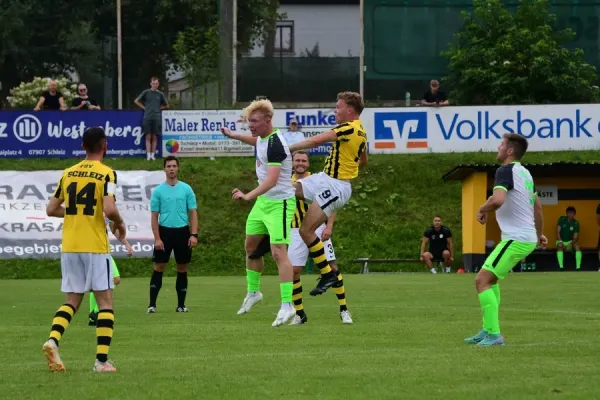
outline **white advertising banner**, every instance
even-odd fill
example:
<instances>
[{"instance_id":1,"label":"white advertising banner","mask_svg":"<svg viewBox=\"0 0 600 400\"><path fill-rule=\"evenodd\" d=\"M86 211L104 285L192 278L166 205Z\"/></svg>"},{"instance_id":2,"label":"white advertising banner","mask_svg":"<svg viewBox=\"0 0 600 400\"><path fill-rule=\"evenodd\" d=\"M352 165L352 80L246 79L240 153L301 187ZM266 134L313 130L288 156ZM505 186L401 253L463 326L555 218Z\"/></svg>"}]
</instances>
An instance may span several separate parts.
<instances>
[{"instance_id":1,"label":"white advertising banner","mask_svg":"<svg viewBox=\"0 0 600 400\"><path fill-rule=\"evenodd\" d=\"M48 217L45 210L49 199L53 193L63 171L0 171L0 259L21 258L60 258L63 220L59 218ZM134 257L148 257L152 255L154 241L150 221L150 199L153 188L165 180L164 171L117 171L117 205L128 229L127 238L134 250ZM123 245L109 232L112 253L114 257L126 257L126 251Z\"/></svg>"},{"instance_id":2,"label":"white advertising banner","mask_svg":"<svg viewBox=\"0 0 600 400\"><path fill-rule=\"evenodd\" d=\"M529 139L529 151L593 150L600 149L600 105L592 104L574 105L491 106L463 107L443 107L377 108L365 109L361 118L368 133L371 153L459 152L496 151L504 133L518 133Z\"/></svg>"},{"instance_id":3,"label":"white advertising banner","mask_svg":"<svg viewBox=\"0 0 600 400\"><path fill-rule=\"evenodd\" d=\"M361 121L368 134L370 154L388 154L430 152L446 153L455 152L495 152L503 134L509 132L520 133L529 140L529 151L595 150L600 149L600 105L585 104L579 105L484 106L462 107L422 107L366 108L361 115ZM253 148L238 141L228 139L220 133L220 128L224 126L237 133L250 134L245 124L240 123L241 110L223 110L201 111L163 111L163 154L182 156L254 156ZM293 118L297 121L305 137L311 137L335 126L334 108L308 109L276 109L272 124L283 132L287 131ZM311 151L311 154L326 155L332 145L327 144Z\"/></svg>"},{"instance_id":4,"label":"white advertising banner","mask_svg":"<svg viewBox=\"0 0 600 400\"><path fill-rule=\"evenodd\" d=\"M292 120L296 120L299 126L299 130L303 133L305 138L312 137L332 128L336 125L334 111L333 107L328 109L279 109L275 111L273 122L274 126L284 132L288 130ZM333 144L327 143L316 148L308 150L311 155L327 155Z\"/></svg>"},{"instance_id":5,"label":"white advertising banner","mask_svg":"<svg viewBox=\"0 0 600 400\"><path fill-rule=\"evenodd\" d=\"M254 156L254 147L226 137L220 131L223 126L236 133L251 135L249 131L242 129L242 125L239 121L241 114L241 110L181 110L179 111L162 111L162 118L162 153L164 157L171 155L179 157L228 156Z\"/></svg>"},{"instance_id":6,"label":"white advertising banner","mask_svg":"<svg viewBox=\"0 0 600 400\"><path fill-rule=\"evenodd\" d=\"M180 157L227 156L254 156L254 148L239 141L227 138L220 131L221 127L226 127L237 133L250 135L247 124L240 121L242 110L183 110L179 111L162 111L162 126L163 130L162 143L163 156L174 155ZM316 135L335 126L335 117L332 109L277 109L274 114L273 123L274 127L286 132L289 128L291 120L295 119L300 124L300 130L306 138ZM332 144L326 144L308 151L312 154L324 155L329 152Z\"/></svg>"}]
</instances>

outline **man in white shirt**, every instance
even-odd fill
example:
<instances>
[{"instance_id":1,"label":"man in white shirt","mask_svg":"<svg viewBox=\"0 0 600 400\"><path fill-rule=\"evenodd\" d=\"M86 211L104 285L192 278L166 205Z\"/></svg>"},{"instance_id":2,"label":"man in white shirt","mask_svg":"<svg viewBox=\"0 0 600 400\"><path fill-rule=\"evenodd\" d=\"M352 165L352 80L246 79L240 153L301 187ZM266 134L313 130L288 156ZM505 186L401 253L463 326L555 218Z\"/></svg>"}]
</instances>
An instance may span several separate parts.
<instances>
[{"instance_id":1,"label":"man in white shirt","mask_svg":"<svg viewBox=\"0 0 600 400\"><path fill-rule=\"evenodd\" d=\"M296 119L292 119L290 123L289 129L287 132L283 133L284 138L289 146L296 143L303 141L305 138L303 133L298 130L298 123Z\"/></svg>"}]
</instances>

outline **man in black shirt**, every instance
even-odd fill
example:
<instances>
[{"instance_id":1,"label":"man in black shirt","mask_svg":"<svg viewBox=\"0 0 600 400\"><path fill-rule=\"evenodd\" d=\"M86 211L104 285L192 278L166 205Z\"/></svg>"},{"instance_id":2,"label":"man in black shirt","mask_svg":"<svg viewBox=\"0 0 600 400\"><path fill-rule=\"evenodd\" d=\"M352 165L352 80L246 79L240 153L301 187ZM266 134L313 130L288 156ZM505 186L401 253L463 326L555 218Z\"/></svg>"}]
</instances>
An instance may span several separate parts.
<instances>
[{"instance_id":1,"label":"man in black shirt","mask_svg":"<svg viewBox=\"0 0 600 400\"><path fill-rule=\"evenodd\" d=\"M433 225L425 231L421 246L420 259L430 270L433 274L438 273L433 265L433 262L439 262L443 261L445 265L445 272L450 273L451 266L454 259L452 234L449 228L441 224L441 216L435 216L433 220ZM426 244L429 243L429 251L425 251Z\"/></svg>"},{"instance_id":2,"label":"man in black shirt","mask_svg":"<svg viewBox=\"0 0 600 400\"><path fill-rule=\"evenodd\" d=\"M78 89L78 96L72 100L71 109L74 110L102 110L96 101L96 100L92 99L88 96L88 92L87 88L85 84L79 84Z\"/></svg>"},{"instance_id":3,"label":"man in black shirt","mask_svg":"<svg viewBox=\"0 0 600 400\"><path fill-rule=\"evenodd\" d=\"M439 82L436 80L432 80L430 83L430 90L424 94L423 101L422 99L421 105L426 106L445 106L449 105L447 98L446 93L439 90Z\"/></svg>"},{"instance_id":4,"label":"man in black shirt","mask_svg":"<svg viewBox=\"0 0 600 400\"><path fill-rule=\"evenodd\" d=\"M50 80L47 91L44 91L37 104L34 110L38 111L43 108L45 110L66 110L67 108L64 101L63 96L61 92L57 91L57 82L54 80Z\"/></svg>"}]
</instances>

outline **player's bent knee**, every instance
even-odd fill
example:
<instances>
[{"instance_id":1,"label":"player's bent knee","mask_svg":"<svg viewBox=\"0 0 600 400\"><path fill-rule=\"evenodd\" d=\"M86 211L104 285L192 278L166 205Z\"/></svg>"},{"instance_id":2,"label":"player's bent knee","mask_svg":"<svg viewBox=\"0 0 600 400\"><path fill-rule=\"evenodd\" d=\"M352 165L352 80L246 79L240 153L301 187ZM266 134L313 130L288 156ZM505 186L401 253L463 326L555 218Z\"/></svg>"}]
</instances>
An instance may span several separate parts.
<instances>
[{"instance_id":1,"label":"player's bent knee","mask_svg":"<svg viewBox=\"0 0 600 400\"><path fill-rule=\"evenodd\" d=\"M482 268L478 273L475 278L475 286L479 293L485 290L495 283L497 280L496 276L491 272Z\"/></svg>"},{"instance_id":2,"label":"player's bent knee","mask_svg":"<svg viewBox=\"0 0 600 400\"><path fill-rule=\"evenodd\" d=\"M273 258L278 265L283 262L287 260L289 260L287 253L287 245L283 244L272 244L271 247L271 251Z\"/></svg>"},{"instance_id":3,"label":"player's bent knee","mask_svg":"<svg viewBox=\"0 0 600 400\"><path fill-rule=\"evenodd\" d=\"M166 264L162 263L155 263L154 266L154 271L160 272L164 272L165 268L166 268Z\"/></svg>"},{"instance_id":4,"label":"player's bent knee","mask_svg":"<svg viewBox=\"0 0 600 400\"><path fill-rule=\"evenodd\" d=\"M256 260L260 259L270 252L271 250L270 240L270 236L266 234L258 244L252 242L246 241L246 251L247 257L251 260Z\"/></svg>"},{"instance_id":5,"label":"player's bent knee","mask_svg":"<svg viewBox=\"0 0 600 400\"><path fill-rule=\"evenodd\" d=\"M448 250L444 250L442 254L443 256L443 258L448 259L450 258L450 252Z\"/></svg>"},{"instance_id":6,"label":"player's bent knee","mask_svg":"<svg viewBox=\"0 0 600 400\"><path fill-rule=\"evenodd\" d=\"M302 269L303 271L303 267L294 266L293 269L293 275L294 275L293 279L296 280L300 280Z\"/></svg>"},{"instance_id":7,"label":"player's bent knee","mask_svg":"<svg viewBox=\"0 0 600 400\"><path fill-rule=\"evenodd\" d=\"M74 293L67 293L67 296L66 303L70 305L77 311L79 308L83 299L84 294Z\"/></svg>"},{"instance_id":8,"label":"player's bent knee","mask_svg":"<svg viewBox=\"0 0 600 400\"><path fill-rule=\"evenodd\" d=\"M187 272L187 264L177 264L176 267L176 271L180 273Z\"/></svg>"},{"instance_id":9,"label":"player's bent knee","mask_svg":"<svg viewBox=\"0 0 600 400\"><path fill-rule=\"evenodd\" d=\"M93 292L97 302L99 309L112 309L113 307L112 290L105 290L101 291L95 291Z\"/></svg>"}]
</instances>

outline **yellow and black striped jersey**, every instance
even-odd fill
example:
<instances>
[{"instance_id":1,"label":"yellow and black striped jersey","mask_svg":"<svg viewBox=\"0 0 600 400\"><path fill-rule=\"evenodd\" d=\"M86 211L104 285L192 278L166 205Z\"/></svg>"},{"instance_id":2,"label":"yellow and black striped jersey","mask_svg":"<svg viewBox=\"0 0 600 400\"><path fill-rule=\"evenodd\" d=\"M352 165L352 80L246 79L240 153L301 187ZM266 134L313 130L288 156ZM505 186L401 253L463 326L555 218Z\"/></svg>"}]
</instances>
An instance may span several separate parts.
<instances>
[{"instance_id":1,"label":"yellow and black striped jersey","mask_svg":"<svg viewBox=\"0 0 600 400\"><path fill-rule=\"evenodd\" d=\"M367 142L367 135L359 119L338 125L333 130L337 135L337 141L335 141L325 162L324 172L328 175L336 179L349 180L358 177L359 161L362 152L366 150Z\"/></svg>"},{"instance_id":2,"label":"yellow and black striped jersey","mask_svg":"<svg viewBox=\"0 0 600 400\"><path fill-rule=\"evenodd\" d=\"M98 161L85 160L64 171L53 196L63 201L65 205L64 223L62 237L62 251L78 253L97 253L102 254L109 253L109 243L105 220L103 214L104 196L110 196L114 198L116 193L117 177L115 171Z\"/></svg>"},{"instance_id":3,"label":"yellow and black striped jersey","mask_svg":"<svg viewBox=\"0 0 600 400\"><path fill-rule=\"evenodd\" d=\"M294 228L300 228L300 227L305 216L309 206L305 201L298 199L296 201L296 208L292 222L291 227ZM292 176L292 182L296 182L297 178L294 173ZM307 171L306 176L312 175L311 173Z\"/></svg>"}]
</instances>

